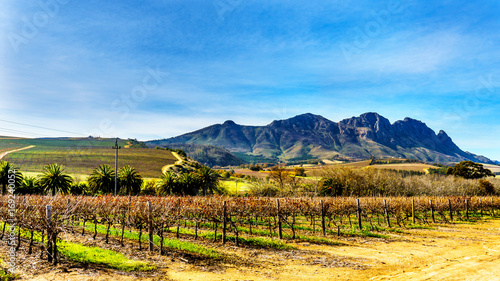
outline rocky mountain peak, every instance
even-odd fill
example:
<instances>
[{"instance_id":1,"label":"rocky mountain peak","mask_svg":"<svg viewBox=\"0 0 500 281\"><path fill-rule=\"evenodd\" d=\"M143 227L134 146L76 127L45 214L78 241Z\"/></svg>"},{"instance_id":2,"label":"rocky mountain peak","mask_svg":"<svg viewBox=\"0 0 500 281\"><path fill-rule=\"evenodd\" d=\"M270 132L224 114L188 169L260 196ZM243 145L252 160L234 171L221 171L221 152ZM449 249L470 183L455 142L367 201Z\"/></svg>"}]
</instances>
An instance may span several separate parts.
<instances>
[{"instance_id":1,"label":"rocky mountain peak","mask_svg":"<svg viewBox=\"0 0 500 281\"><path fill-rule=\"evenodd\" d=\"M162 140L163 144L174 143L189 143L221 146L233 152L244 153L253 156L257 155L271 159L277 160L317 158L322 160L340 156L355 159L365 159L373 156L378 157L401 157L419 159L423 161L447 163L465 160L480 161L484 163L493 163L489 159L465 152L455 145L449 136L443 130L437 134L423 122L415 119L409 118L391 123L384 117L374 112L368 112L356 117L345 119L337 123L320 116L309 113L303 114L287 119L274 121L266 126L253 126L239 125L231 120L173 138Z\"/></svg>"},{"instance_id":2,"label":"rocky mountain peak","mask_svg":"<svg viewBox=\"0 0 500 281\"><path fill-rule=\"evenodd\" d=\"M269 124L270 127L286 127L304 129L308 129L315 128L319 123L332 122L321 116L308 113L304 114L298 115L289 119L281 120L276 120Z\"/></svg>"},{"instance_id":3,"label":"rocky mountain peak","mask_svg":"<svg viewBox=\"0 0 500 281\"><path fill-rule=\"evenodd\" d=\"M230 120L225 121L222 125L222 126L229 127L237 126L237 125L234 121Z\"/></svg>"}]
</instances>

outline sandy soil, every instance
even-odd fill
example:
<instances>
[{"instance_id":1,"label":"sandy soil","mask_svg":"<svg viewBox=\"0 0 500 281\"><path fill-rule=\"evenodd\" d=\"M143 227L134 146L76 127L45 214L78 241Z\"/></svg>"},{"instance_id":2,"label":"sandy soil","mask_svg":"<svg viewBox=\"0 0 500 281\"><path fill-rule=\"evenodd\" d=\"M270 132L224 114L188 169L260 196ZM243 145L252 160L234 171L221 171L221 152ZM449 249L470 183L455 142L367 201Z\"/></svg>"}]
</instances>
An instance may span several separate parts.
<instances>
[{"instance_id":1,"label":"sandy soil","mask_svg":"<svg viewBox=\"0 0 500 281\"><path fill-rule=\"evenodd\" d=\"M129 248L120 251L137 258L148 260L158 265L158 270L152 273L128 273L92 266L76 266L69 263L63 264L54 269L45 262L35 258L27 263L39 263L41 269L31 276L25 276L24 280L199 280L207 281L214 280L500 280L500 219L472 224L439 225L429 230L407 230L402 234L391 234L389 239L371 238L339 238L344 246L329 246L306 243L297 243L298 250L288 251L273 251L262 249L234 247L230 244L226 247L206 241L206 245L227 253L228 258L221 262L209 262L176 253L170 253L161 257L157 254L150 254L146 251L139 252L132 243Z\"/></svg>"}]
</instances>

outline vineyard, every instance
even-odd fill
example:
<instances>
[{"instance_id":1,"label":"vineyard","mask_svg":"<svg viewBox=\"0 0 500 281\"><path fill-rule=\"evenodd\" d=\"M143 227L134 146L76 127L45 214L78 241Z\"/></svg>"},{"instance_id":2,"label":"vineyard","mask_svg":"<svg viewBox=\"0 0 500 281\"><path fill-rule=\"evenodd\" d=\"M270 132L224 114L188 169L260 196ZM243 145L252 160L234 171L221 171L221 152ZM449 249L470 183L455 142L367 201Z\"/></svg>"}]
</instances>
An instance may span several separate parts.
<instances>
[{"instance_id":1,"label":"vineyard","mask_svg":"<svg viewBox=\"0 0 500 281\"><path fill-rule=\"evenodd\" d=\"M18 248L24 243L29 252L57 264L59 257L58 245L65 242L60 239L60 233L93 237L95 241L97 234L104 235L105 244L114 241L123 245L125 239L135 239L138 243L138 250L148 249L161 255L165 253L165 248L180 247L171 245L172 239L167 238L167 234L226 245L257 247L266 247L276 249L294 249L287 241L305 241L313 243L336 245L334 239L339 236L366 235L376 237L380 233L441 223L477 220L484 216L494 217L499 215L500 197L426 197L350 198L346 197L332 198L274 198L202 197L142 197L28 196L18 197L15 202L3 195L0 199L0 216L3 222L2 239L6 236L10 244ZM223 258L216 250L200 245L194 252L207 258L218 259ZM19 227L12 230L11 225Z\"/></svg>"}]
</instances>

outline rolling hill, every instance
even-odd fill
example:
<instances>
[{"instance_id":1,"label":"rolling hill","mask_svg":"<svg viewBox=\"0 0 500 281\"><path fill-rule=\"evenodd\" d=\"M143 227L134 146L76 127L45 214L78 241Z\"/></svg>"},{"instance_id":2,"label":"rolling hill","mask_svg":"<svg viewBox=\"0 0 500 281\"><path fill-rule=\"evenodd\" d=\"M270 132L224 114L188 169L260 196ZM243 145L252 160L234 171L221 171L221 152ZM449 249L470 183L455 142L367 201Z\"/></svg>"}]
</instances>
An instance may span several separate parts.
<instances>
[{"instance_id":1,"label":"rolling hill","mask_svg":"<svg viewBox=\"0 0 500 281\"><path fill-rule=\"evenodd\" d=\"M114 167L115 157L115 151L111 148L115 143L115 139L95 138L41 138L37 139L21 138L0 138L0 152L3 153L17 149L30 147L30 148L10 153L4 156L1 160L10 161L23 172L41 172L44 166L48 164L56 163L64 165L67 172L73 174L87 175L91 173L93 169L102 164L107 164ZM144 148L144 145L134 140L127 140L119 139L119 145L123 148L119 150L118 164L118 168L128 165L136 168L143 177L159 177L163 166L176 163L177 159L170 151Z\"/></svg>"},{"instance_id":2,"label":"rolling hill","mask_svg":"<svg viewBox=\"0 0 500 281\"><path fill-rule=\"evenodd\" d=\"M164 145L173 144L196 144L220 146L238 155L269 159L277 161L289 161L311 159L334 159L339 158L364 159L372 157L381 158L394 157L399 158L416 159L427 162L450 163L466 160L490 164L496 163L490 159L461 150L443 130L437 134L424 123L416 119L408 118L391 123L384 117L376 113L367 113L337 122L331 121L321 116L308 113L284 120L276 120L265 126L253 126L239 125L232 121L228 121L175 137L145 143L149 146L160 143Z\"/></svg>"},{"instance_id":3,"label":"rolling hill","mask_svg":"<svg viewBox=\"0 0 500 281\"><path fill-rule=\"evenodd\" d=\"M197 161L202 164L210 166L237 166L245 163L245 161L239 158L234 154L222 147L215 146L211 145L189 144L166 144L161 141L151 141L147 143L147 146L151 148L158 147L166 147L174 149L180 149L186 152L187 156Z\"/></svg>"}]
</instances>

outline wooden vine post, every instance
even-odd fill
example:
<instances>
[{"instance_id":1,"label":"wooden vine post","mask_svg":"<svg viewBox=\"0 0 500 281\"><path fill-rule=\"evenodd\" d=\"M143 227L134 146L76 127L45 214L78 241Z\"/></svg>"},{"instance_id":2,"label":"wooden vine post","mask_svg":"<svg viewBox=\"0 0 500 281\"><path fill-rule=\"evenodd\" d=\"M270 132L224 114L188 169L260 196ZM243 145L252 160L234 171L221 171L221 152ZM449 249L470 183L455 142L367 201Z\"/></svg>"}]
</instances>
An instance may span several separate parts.
<instances>
[{"instance_id":1,"label":"wooden vine post","mask_svg":"<svg viewBox=\"0 0 500 281\"><path fill-rule=\"evenodd\" d=\"M324 204L323 200L320 200L321 210L321 220L323 236L326 236L326 232L325 219L325 211Z\"/></svg>"},{"instance_id":2,"label":"wooden vine post","mask_svg":"<svg viewBox=\"0 0 500 281\"><path fill-rule=\"evenodd\" d=\"M227 208L226 201L223 201L223 219L222 224L223 222L222 231L222 241L224 245L226 242L226 233L227 215Z\"/></svg>"},{"instance_id":3,"label":"wooden vine post","mask_svg":"<svg viewBox=\"0 0 500 281\"><path fill-rule=\"evenodd\" d=\"M480 217L483 217L483 213L482 200L483 199L479 198L479 205L480 213Z\"/></svg>"},{"instance_id":4,"label":"wooden vine post","mask_svg":"<svg viewBox=\"0 0 500 281\"><path fill-rule=\"evenodd\" d=\"M154 245L153 242L153 224L152 219L153 221L152 214L152 205L151 201L149 201L147 202L148 208L148 219L149 237L149 251L152 252L153 250Z\"/></svg>"},{"instance_id":5,"label":"wooden vine post","mask_svg":"<svg viewBox=\"0 0 500 281\"><path fill-rule=\"evenodd\" d=\"M429 200L431 212L431 217L434 224L435 222L434 209L433 207L432 200Z\"/></svg>"},{"instance_id":6,"label":"wooden vine post","mask_svg":"<svg viewBox=\"0 0 500 281\"><path fill-rule=\"evenodd\" d=\"M415 201L413 197L412 200L412 223L414 224L416 223L415 216Z\"/></svg>"},{"instance_id":7,"label":"wooden vine post","mask_svg":"<svg viewBox=\"0 0 500 281\"><path fill-rule=\"evenodd\" d=\"M362 230L362 225L361 210L360 199L356 199L357 203L357 209L358 225L359 229Z\"/></svg>"},{"instance_id":8,"label":"wooden vine post","mask_svg":"<svg viewBox=\"0 0 500 281\"><path fill-rule=\"evenodd\" d=\"M277 208L278 224L278 229L279 239L282 239L282 221L280 211L280 203L278 197L276 200Z\"/></svg>"},{"instance_id":9,"label":"wooden vine post","mask_svg":"<svg viewBox=\"0 0 500 281\"><path fill-rule=\"evenodd\" d=\"M384 204L384 209L387 225L387 227L391 228L390 220L387 204L387 200L385 199L383 200Z\"/></svg>"},{"instance_id":10,"label":"wooden vine post","mask_svg":"<svg viewBox=\"0 0 500 281\"><path fill-rule=\"evenodd\" d=\"M469 206L468 199L465 199L465 205L466 211L465 209L466 213L466 219L469 220Z\"/></svg>"},{"instance_id":11,"label":"wooden vine post","mask_svg":"<svg viewBox=\"0 0 500 281\"><path fill-rule=\"evenodd\" d=\"M450 199L448 199L449 206L450 222L454 221L453 220L452 208L452 204Z\"/></svg>"},{"instance_id":12,"label":"wooden vine post","mask_svg":"<svg viewBox=\"0 0 500 281\"><path fill-rule=\"evenodd\" d=\"M46 208L46 217L48 226L47 231L47 248L48 256L47 260L50 262L53 262L53 258L52 231L52 217L51 206L47 205Z\"/></svg>"},{"instance_id":13,"label":"wooden vine post","mask_svg":"<svg viewBox=\"0 0 500 281\"><path fill-rule=\"evenodd\" d=\"M491 207L492 215L494 218L495 214L495 210L493 197L491 197Z\"/></svg>"}]
</instances>

